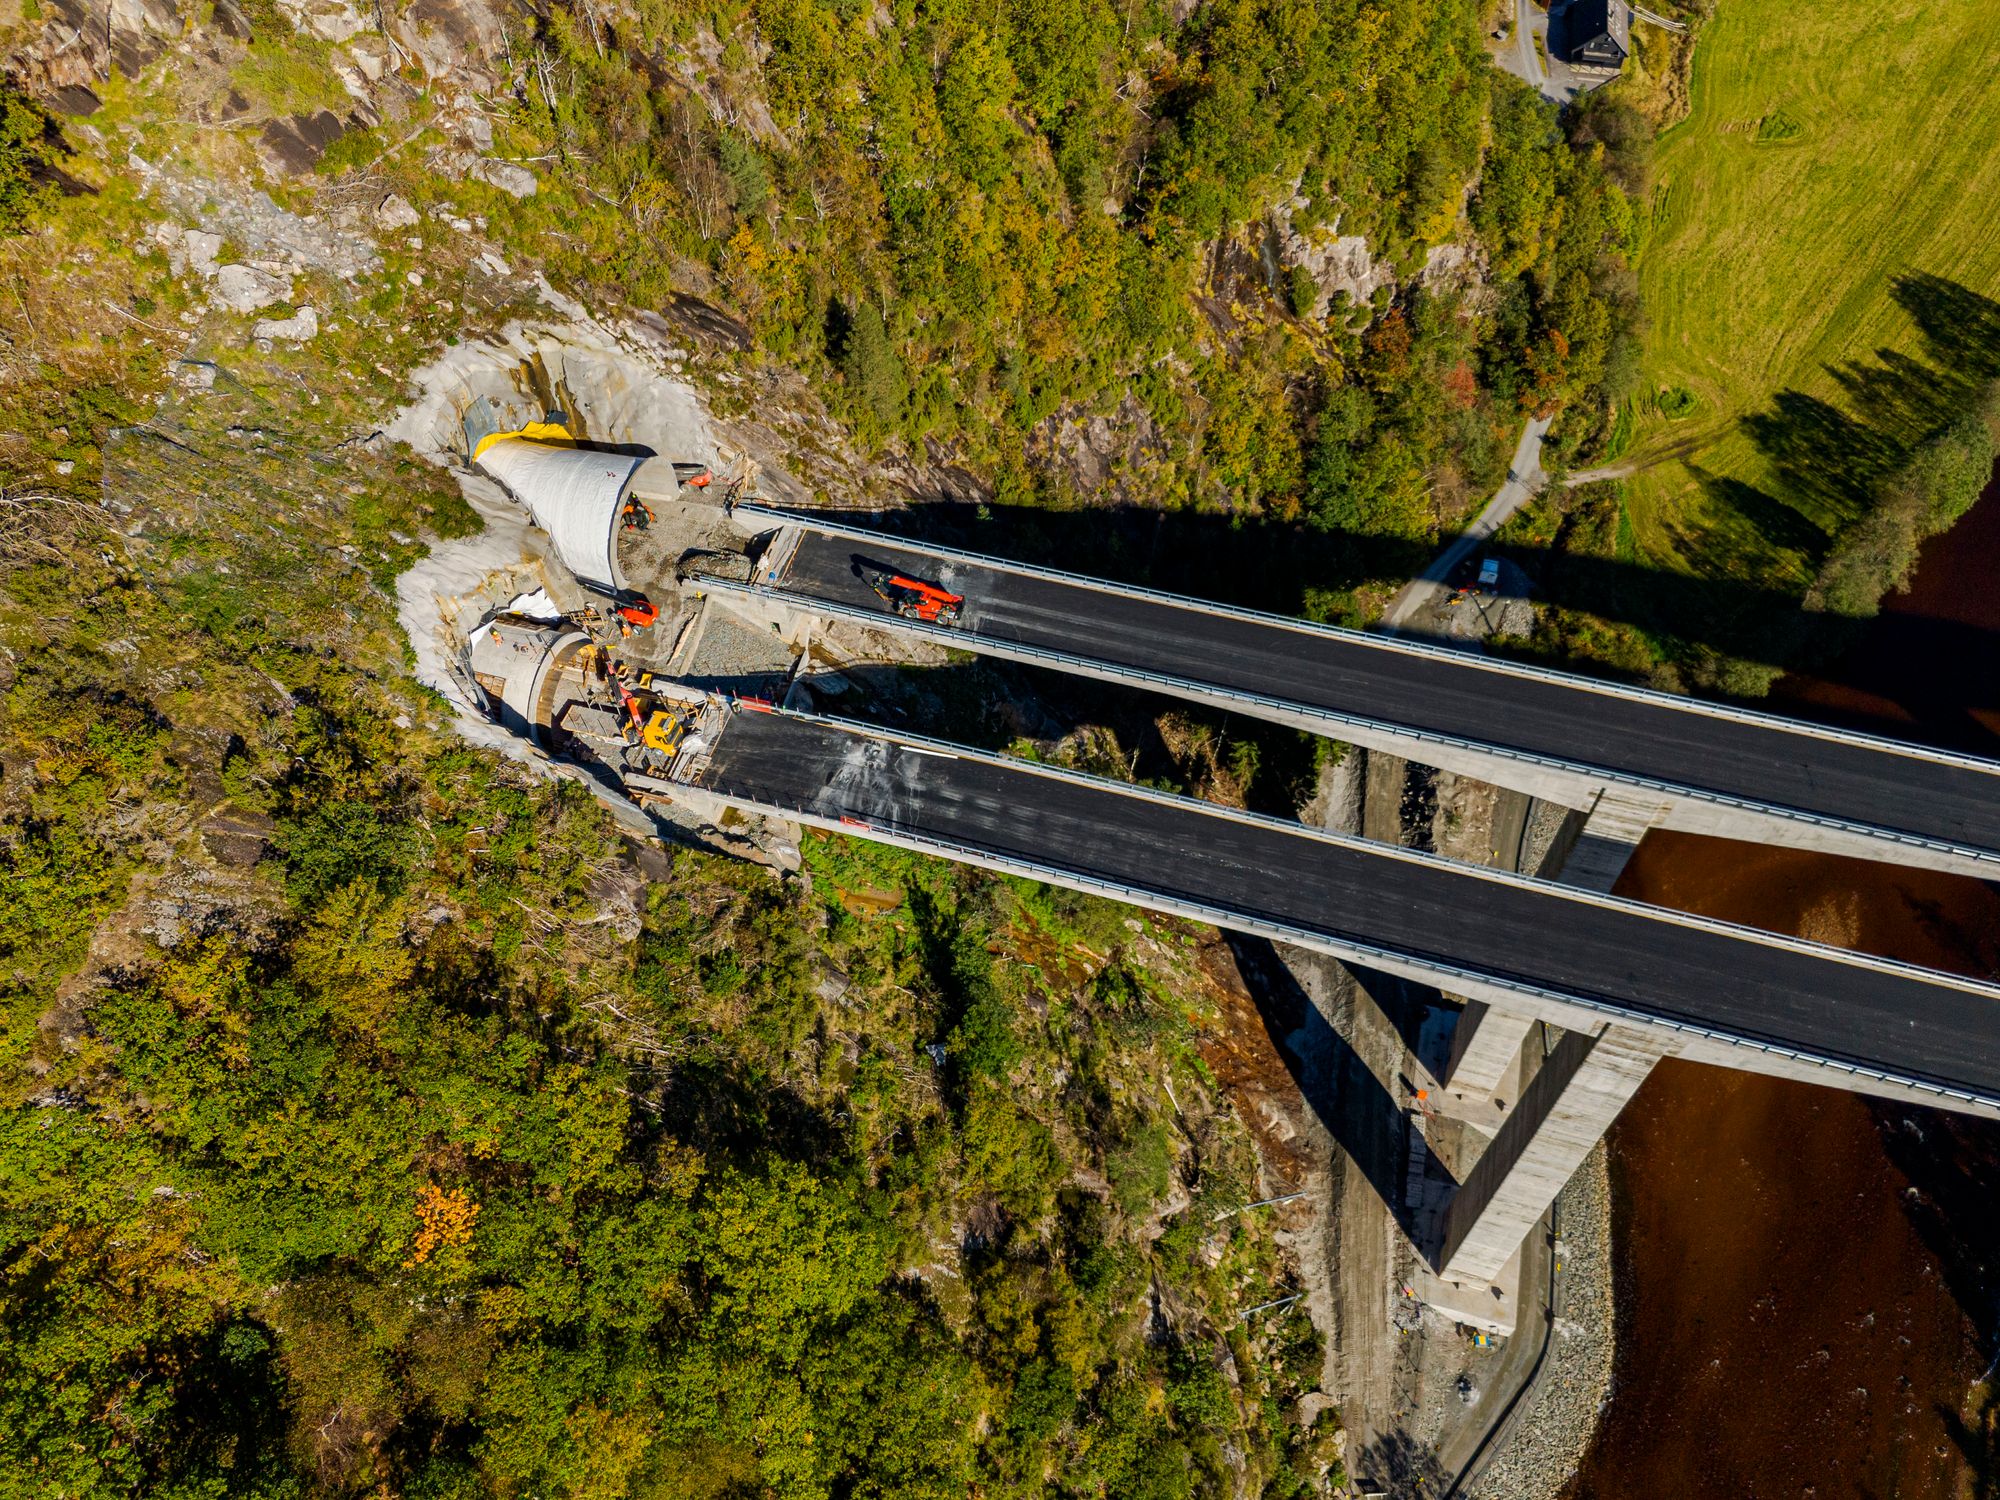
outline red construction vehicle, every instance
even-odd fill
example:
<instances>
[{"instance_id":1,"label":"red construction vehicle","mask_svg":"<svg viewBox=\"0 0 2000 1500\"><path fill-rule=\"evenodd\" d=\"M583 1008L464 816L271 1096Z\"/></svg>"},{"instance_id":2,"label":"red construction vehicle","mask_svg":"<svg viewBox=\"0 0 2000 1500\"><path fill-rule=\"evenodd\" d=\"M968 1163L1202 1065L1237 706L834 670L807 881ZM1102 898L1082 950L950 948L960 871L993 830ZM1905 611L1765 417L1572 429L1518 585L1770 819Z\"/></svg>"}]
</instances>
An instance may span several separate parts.
<instances>
[{"instance_id":1,"label":"red construction vehicle","mask_svg":"<svg viewBox=\"0 0 2000 1500\"><path fill-rule=\"evenodd\" d=\"M659 610L645 596L633 596L614 610L617 617L632 629L644 629L652 627L659 619Z\"/></svg>"},{"instance_id":2,"label":"red construction vehicle","mask_svg":"<svg viewBox=\"0 0 2000 1500\"><path fill-rule=\"evenodd\" d=\"M871 588L899 616L928 623L949 625L957 622L965 597L949 592L934 584L896 574L872 572L865 576Z\"/></svg>"}]
</instances>

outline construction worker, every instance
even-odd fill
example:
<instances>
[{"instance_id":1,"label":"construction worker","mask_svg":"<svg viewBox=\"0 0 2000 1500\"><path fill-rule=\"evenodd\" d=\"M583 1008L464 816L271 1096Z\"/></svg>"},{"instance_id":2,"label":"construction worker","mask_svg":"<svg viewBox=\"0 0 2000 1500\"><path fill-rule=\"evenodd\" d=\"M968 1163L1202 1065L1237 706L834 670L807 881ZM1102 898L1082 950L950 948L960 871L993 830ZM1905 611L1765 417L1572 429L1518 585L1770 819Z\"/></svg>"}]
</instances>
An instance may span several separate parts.
<instances>
[{"instance_id":1,"label":"construction worker","mask_svg":"<svg viewBox=\"0 0 2000 1500\"><path fill-rule=\"evenodd\" d=\"M635 496L629 496L625 502L622 512L623 529L644 532L657 517Z\"/></svg>"}]
</instances>

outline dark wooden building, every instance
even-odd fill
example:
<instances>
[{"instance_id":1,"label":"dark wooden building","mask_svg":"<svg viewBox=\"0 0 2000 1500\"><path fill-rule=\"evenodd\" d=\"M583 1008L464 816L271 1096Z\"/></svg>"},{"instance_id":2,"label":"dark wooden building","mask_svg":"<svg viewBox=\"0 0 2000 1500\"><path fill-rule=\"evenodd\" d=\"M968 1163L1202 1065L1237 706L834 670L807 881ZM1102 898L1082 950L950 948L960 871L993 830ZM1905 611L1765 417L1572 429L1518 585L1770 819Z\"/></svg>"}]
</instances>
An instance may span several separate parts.
<instances>
[{"instance_id":1,"label":"dark wooden building","mask_svg":"<svg viewBox=\"0 0 2000 1500\"><path fill-rule=\"evenodd\" d=\"M1630 52L1631 9L1628 0L1573 0L1563 13L1565 60L1577 67L1616 71L1621 69Z\"/></svg>"}]
</instances>

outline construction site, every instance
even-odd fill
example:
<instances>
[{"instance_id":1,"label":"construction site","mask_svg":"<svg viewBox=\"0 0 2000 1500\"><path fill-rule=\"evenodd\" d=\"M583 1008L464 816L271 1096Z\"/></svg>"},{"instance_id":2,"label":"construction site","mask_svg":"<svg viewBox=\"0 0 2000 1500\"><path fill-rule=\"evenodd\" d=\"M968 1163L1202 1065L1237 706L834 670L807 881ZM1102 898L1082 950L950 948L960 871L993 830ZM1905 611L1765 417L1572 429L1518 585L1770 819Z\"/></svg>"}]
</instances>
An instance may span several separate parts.
<instances>
[{"instance_id":1,"label":"construction site","mask_svg":"<svg viewBox=\"0 0 2000 1500\"><path fill-rule=\"evenodd\" d=\"M798 870L803 830L812 825L867 834L887 828L834 806L797 819L749 809L716 754L730 724L788 709L794 722L847 711L938 733L954 727L922 680L949 674L952 636L984 602L959 590L953 564L927 568L910 554L780 527L758 504L761 470L738 450L723 460L701 414L675 414L649 431L641 412L592 413L624 376L583 366L577 349L452 373L455 399L420 415L433 459L450 463L487 524L480 537L440 548L404 580L404 619L428 679L458 705L466 732L588 786L633 834L699 844L785 872ZM1525 1373L1546 1364L1578 1365L1556 1389L1580 1397L1598 1388L1609 1345L1585 1337L1551 1361L1549 1318L1515 1340L1521 1264L1467 1294L1438 1280L1405 1231L1420 1218L1434 1237L1451 1178L1480 1137L1436 1110L1456 1006L1389 976L1351 970L1310 951L1252 945L1235 955L1249 991L1293 995L1317 1023L1300 1027L1292 1051L1233 1043L1248 1087L1272 1094L1263 1114L1288 1121L1266 1145L1274 1174L1302 1170L1309 1190L1280 1204L1314 1318L1330 1335L1327 1391L1340 1393L1362 1479L1372 1470L1387 1484L1492 1458L1499 1419L1520 1426ZM1446 774L1405 795L1414 766L1356 750L1334 767L1316 822L1403 840L1406 801L1461 835L1494 822L1493 789ZM848 602L811 615L772 609L757 587L804 574L824 575ZM835 779L879 781L883 756L904 747L880 741L855 747ZM1003 711L1046 740L1068 727L1025 693ZM1554 829L1527 830L1515 798L1501 814L1510 857ZM1553 1284L1548 1237L1529 1246L1527 1276ZM1580 1450L1591 1400L1554 1431ZM1579 1246L1602 1277L1602 1231ZM1601 1196L1602 1161L1579 1186ZM1334 1124L1336 1095L1359 1129ZM971 758L973 751L937 745L929 755ZM659 453L633 434L686 446ZM1366 1093L1345 1074L1366 1072Z\"/></svg>"},{"instance_id":2,"label":"construction site","mask_svg":"<svg viewBox=\"0 0 2000 1500\"><path fill-rule=\"evenodd\" d=\"M1990 985L1622 900L1609 892L1646 830L1666 826L1971 873L2000 862L1990 763L1490 659L1460 646L1336 629L946 546L879 514L768 502L747 454L720 468L700 441L612 442L553 399L539 411L471 389L451 409L463 482L493 502L481 561L432 559L431 679L511 750L588 785L633 831L703 844L790 873L807 830L843 834L1124 903L1235 934L1264 1011L1305 996L1283 1050L1312 1114L1325 1187L1298 1242L1318 1325L1329 1331L1329 1386L1346 1396L1358 1478L1402 1489L1473 1480L1562 1360L1566 1266L1574 1255L1599 1268L1579 1297L1596 1315L1557 1391L1588 1397L1605 1375L1601 1137L1660 1060L1677 1057L1976 1114L2000 1114L2000 1059L1964 1041L2000 994ZM1036 694L981 679L975 732L941 687L998 664L1117 694L1153 695L1289 727L1349 747L1322 766L1319 817L1275 816L1046 760L1033 733L994 749L994 716L1048 717ZM1565 1237L1566 1201L1594 1231L1580 1247ZM1589 1416L1535 1429L1587 1436Z\"/></svg>"},{"instance_id":3,"label":"construction site","mask_svg":"<svg viewBox=\"0 0 2000 1500\"><path fill-rule=\"evenodd\" d=\"M582 778L633 827L635 809L652 831L789 868L796 867L796 832L774 821L743 818L702 793L699 780L724 716L800 695L818 674L821 694L846 687L834 670L840 663L908 658L863 629L824 634L784 633L704 593L707 579L748 578L756 544L730 521L745 475L720 483L706 460L666 458L576 436L559 409L517 428L498 428L493 405L481 397L467 408L464 456L470 475L497 482L527 515L520 560L491 570L469 592L443 601L442 662L453 697L487 716L521 752L544 760L553 771ZM950 622L950 609L921 597L922 583L883 578L882 589L921 601L904 606L928 620Z\"/></svg>"}]
</instances>

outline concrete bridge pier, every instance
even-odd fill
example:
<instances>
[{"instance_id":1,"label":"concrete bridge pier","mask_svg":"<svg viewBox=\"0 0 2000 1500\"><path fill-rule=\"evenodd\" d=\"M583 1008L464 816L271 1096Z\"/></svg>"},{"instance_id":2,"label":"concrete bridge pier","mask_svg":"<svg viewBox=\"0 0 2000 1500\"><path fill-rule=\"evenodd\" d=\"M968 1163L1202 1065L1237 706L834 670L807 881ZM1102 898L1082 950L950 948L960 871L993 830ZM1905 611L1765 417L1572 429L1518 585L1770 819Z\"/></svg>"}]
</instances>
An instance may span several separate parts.
<instances>
[{"instance_id":1,"label":"concrete bridge pier","mask_svg":"<svg viewBox=\"0 0 2000 1500\"><path fill-rule=\"evenodd\" d=\"M1599 792L1584 819L1575 841L1557 868L1548 871L1550 877L1572 886L1609 894L1647 831L1664 825L1674 808L1671 797L1613 784Z\"/></svg>"},{"instance_id":2,"label":"concrete bridge pier","mask_svg":"<svg viewBox=\"0 0 2000 1500\"><path fill-rule=\"evenodd\" d=\"M1664 823L1672 803L1616 785L1599 791L1593 805L1565 842L1558 842L1543 870L1563 883L1608 894L1646 832ZM1441 1082L1446 1093L1445 1112L1475 1120L1488 1113L1498 1091L1513 1077L1515 1065L1534 1016L1469 1000L1454 1033L1449 1063Z\"/></svg>"},{"instance_id":3,"label":"concrete bridge pier","mask_svg":"<svg viewBox=\"0 0 2000 1500\"><path fill-rule=\"evenodd\" d=\"M1446 1096L1442 1111L1457 1118L1479 1119L1507 1086L1535 1017L1524 1012L1507 1010L1468 999L1453 1034L1450 1059L1441 1083Z\"/></svg>"},{"instance_id":4,"label":"concrete bridge pier","mask_svg":"<svg viewBox=\"0 0 2000 1500\"><path fill-rule=\"evenodd\" d=\"M1666 1049L1659 1038L1633 1029L1608 1027L1596 1036L1566 1031L1446 1207L1443 1238L1436 1260L1440 1279L1469 1288L1493 1283Z\"/></svg>"},{"instance_id":5,"label":"concrete bridge pier","mask_svg":"<svg viewBox=\"0 0 2000 1500\"><path fill-rule=\"evenodd\" d=\"M1521 1056L1535 1019L1531 1014L1469 1000L1454 1034L1442 1112L1496 1133L1450 1200L1436 1262L1440 1281L1472 1291L1494 1284L1570 1178L1671 1044L1632 1027L1606 1026L1593 1033L1550 1030L1559 1039L1537 1072ZM1566 884L1609 894L1646 831L1665 822L1671 801L1615 785L1602 790L1567 844L1558 842L1543 870ZM1519 1087L1518 1101L1501 1097Z\"/></svg>"}]
</instances>

